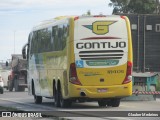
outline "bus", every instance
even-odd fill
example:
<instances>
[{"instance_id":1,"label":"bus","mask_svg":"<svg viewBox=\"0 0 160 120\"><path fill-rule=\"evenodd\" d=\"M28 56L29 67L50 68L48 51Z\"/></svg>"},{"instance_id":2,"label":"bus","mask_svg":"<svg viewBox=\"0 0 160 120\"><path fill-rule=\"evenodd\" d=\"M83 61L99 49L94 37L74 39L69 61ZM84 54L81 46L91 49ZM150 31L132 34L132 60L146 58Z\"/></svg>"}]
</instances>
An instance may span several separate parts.
<instances>
[{"instance_id":1,"label":"bus","mask_svg":"<svg viewBox=\"0 0 160 120\"><path fill-rule=\"evenodd\" d=\"M34 95L34 102L41 105L43 97L50 98L54 99L54 103L56 107L71 107L73 102L77 102L96 101L100 107L110 106L115 107L119 107L121 98L126 97L132 95L132 42L131 37L130 24L129 19L125 16L112 15L108 16L100 15L95 16L63 16L43 22L33 27L32 31L30 32L27 44L23 47L22 52L24 58L27 58L28 63L27 74L28 89L29 95Z\"/></svg>"}]
</instances>

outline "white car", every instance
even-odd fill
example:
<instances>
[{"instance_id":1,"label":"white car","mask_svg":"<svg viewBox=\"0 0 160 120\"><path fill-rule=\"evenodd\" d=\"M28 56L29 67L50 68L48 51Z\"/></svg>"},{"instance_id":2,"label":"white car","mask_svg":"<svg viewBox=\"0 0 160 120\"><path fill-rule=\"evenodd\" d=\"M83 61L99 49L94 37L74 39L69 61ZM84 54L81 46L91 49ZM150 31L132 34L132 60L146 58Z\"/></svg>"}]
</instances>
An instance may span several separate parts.
<instances>
[{"instance_id":1,"label":"white car","mask_svg":"<svg viewBox=\"0 0 160 120\"><path fill-rule=\"evenodd\" d=\"M0 94L3 94L4 90L3 91L4 85L3 79L0 74Z\"/></svg>"}]
</instances>

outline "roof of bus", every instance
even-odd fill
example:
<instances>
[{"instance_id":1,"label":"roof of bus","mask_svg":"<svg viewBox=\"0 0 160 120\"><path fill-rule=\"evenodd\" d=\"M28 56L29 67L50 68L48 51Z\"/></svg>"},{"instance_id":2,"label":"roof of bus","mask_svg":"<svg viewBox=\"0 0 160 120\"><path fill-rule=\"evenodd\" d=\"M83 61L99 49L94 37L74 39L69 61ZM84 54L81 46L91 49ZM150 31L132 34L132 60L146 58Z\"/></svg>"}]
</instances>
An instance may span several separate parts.
<instances>
[{"instance_id":1,"label":"roof of bus","mask_svg":"<svg viewBox=\"0 0 160 120\"><path fill-rule=\"evenodd\" d=\"M71 16L62 16L56 17L52 19L39 22L38 24L33 27L33 31L37 29L42 28L49 25L53 24L59 21L65 20L70 18L77 19L85 18L96 17L120 17L120 15L96 15L90 16L86 15L78 16L75 15Z\"/></svg>"},{"instance_id":2,"label":"roof of bus","mask_svg":"<svg viewBox=\"0 0 160 120\"><path fill-rule=\"evenodd\" d=\"M64 20L69 18L73 18L77 16L60 16L49 20L45 20L40 22L33 27L33 30L40 28L44 26L45 26L58 22L56 21Z\"/></svg>"}]
</instances>

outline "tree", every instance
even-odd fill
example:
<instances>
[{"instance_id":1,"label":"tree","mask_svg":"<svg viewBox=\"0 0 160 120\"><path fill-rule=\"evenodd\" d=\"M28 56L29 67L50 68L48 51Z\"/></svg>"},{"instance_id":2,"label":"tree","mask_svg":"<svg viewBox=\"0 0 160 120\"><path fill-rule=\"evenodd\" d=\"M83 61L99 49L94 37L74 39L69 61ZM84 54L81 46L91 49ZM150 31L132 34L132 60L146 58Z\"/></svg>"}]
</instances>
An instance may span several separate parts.
<instances>
[{"instance_id":1,"label":"tree","mask_svg":"<svg viewBox=\"0 0 160 120\"><path fill-rule=\"evenodd\" d=\"M130 2L130 0L109 0L112 2L108 4L110 5L108 6L112 7L113 6L114 10L113 8L113 13L127 13L128 11L128 5Z\"/></svg>"},{"instance_id":2,"label":"tree","mask_svg":"<svg viewBox=\"0 0 160 120\"><path fill-rule=\"evenodd\" d=\"M157 10L157 6L159 5L159 1L157 0L109 0L112 2L108 4L110 5L108 6L112 7L112 5L114 9L113 10L113 14L120 13L131 13L144 14L148 14L155 13Z\"/></svg>"},{"instance_id":3,"label":"tree","mask_svg":"<svg viewBox=\"0 0 160 120\"><path fill-rule=\"evenodd\" d=\"M90 16L91 15L91 11L89 10L84 14L81 15L84 16Z\"/></svg>"},{"instance_id":4,"label":"tree","mask_svg":"<svg viewBox=\"0 0 160 120\"><path fill-rule=\"evenodd\" d=\"M87 12L87 15L91 15L91 11L89 9Z\"/></svg>"}]
</instances>

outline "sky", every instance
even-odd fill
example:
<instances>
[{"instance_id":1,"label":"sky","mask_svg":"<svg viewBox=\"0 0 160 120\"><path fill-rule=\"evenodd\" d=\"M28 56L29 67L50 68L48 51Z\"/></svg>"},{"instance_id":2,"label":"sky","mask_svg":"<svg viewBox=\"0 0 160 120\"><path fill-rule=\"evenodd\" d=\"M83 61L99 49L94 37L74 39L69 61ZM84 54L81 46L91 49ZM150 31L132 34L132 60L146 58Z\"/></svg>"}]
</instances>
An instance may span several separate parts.
<instances>
[{"instance_id":1,"label":"sky","mask_svg":"<svg viewBox=\"0 0 160 120\"><path fill-rule=\"evenodd\" d=\"M111 15L112 13L113 8L108 6L110 2L110 0L0 0L0 63L3 59L3 62L9 59L11 59L11 54L21 54L21 50L24 44L27 43L29 33L34 25L35 25L42 21L54 18L58 16L75 15L80 15L84 14L89 10L90 10L92 15L104 14L105 15Z\"/></svg>"}]
</instances>

